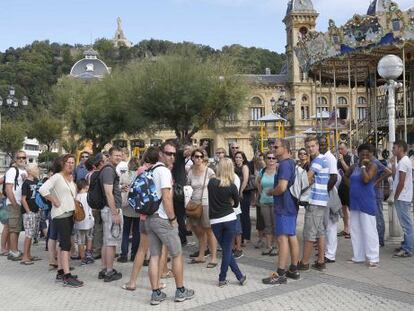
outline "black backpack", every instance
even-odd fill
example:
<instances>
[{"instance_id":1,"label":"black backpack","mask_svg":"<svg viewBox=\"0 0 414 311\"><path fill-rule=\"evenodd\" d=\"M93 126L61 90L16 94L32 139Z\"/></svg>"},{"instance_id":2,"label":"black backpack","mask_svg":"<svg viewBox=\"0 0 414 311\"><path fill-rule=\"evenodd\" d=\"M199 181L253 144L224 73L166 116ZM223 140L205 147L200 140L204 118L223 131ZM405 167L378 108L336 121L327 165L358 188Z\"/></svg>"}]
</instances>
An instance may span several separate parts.
<instances>
[{"instance_id":1,"label":"black backpack","mask_svg":"<svg viewBox=\"0 0 414 311\"><path fill-rule=\"evenodd\" d=\"M15 191L19 185L18 183L18 179L20 174L19 173L19 169L17 167L13 166L8 169L15 169L16 173L15 171L14 188ZM5 197L7 196L6 193L6 184L5 180L4 180L3 185L3 187L2 192ZM5 179L5 175L7 174L8 170L7 170L4 176L4 178Z\"/></svg>"},{"instance_id":2,"label":"black backpack","mask_svg":"<svg viewBox=\"0 0 414 311\"><path fill-rule=\"evenodd\" d=\"M114 168L110 165L105 165L100 171L96 171L90 176L89 187L87 195L87 201L90 207L93 209L101 210L102 209L107 205L106 198L103 185L101 181L100 174L102 170L109 166L110 167L114 170L115 174L117 174Z\"/></svg>"}]
</instances>

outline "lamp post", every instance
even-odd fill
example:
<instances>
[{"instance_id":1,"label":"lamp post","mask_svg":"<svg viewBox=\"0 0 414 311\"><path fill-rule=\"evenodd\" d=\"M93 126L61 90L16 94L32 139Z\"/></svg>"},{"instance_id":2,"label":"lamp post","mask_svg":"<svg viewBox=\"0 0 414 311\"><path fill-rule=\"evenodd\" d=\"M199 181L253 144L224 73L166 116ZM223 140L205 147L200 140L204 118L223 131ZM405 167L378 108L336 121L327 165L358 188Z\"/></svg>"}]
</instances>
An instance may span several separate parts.
<instances>
[{"instance_id":1,"label":"lamp post","mask_svg":"<svg viewBox=\"0 0 414 311\"><path fill-rule=\"evenodd\" d=\"M395 138L396 123L395 116L395 91L403 85L395 81L402 74L404 69L403 62L397 55L386 55L378 62L378 72L381 77L387 80L387 84L383 86L388 95L388 102L389 130L388 149L391 154ZM389 217L389 239L396 241L401 240L402 234L395 208L393 203L389 203L388 215Z\"/></svg>"},{"instance_id":2,"label":"lamp post","mask_svg":"<svg viewBox=\"0 0 414 311\"><path fill-rule=\"evenodd\" d=\"M294 100L290 101L286 100L286 91L283 87L281 88L280 89L280 95L278 100L276 101L274 97L272 97L270 101L272 109L273 112L278 114L282 117L286 119L287 119L287 117L288 113L292 112L294 108Z\"/></svg>"},{"instance_id":3,"label":"lamp post","mask_svg":"<svg viewBox=\"0 0 414 311\"><path fill-rule=\"evenodd\" d=\"M1 115L2 110L5 110L8 115L13 118L16 116L17 110L20 107L24 107L28 106L29 102L27 97L23 96L19 103L19 101L15 96L15 89L12 85L9 88L9 93L7 97L4 102L2 97L0 95L0 128L1 130L2 120L2 113Z\"/></svg>"}]
</instances>

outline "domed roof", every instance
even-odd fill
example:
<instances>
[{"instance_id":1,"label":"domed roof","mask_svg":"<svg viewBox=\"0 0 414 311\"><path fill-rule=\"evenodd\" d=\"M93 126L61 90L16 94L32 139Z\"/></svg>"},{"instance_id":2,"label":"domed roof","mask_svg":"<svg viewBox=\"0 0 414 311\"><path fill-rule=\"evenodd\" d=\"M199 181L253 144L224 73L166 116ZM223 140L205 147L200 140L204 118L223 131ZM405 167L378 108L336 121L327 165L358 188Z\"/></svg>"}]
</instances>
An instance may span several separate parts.
<instances>
[{"instance_id":1,"label":"domed roof","mask_svg":"<svg viewBox=\"0 0 414 311\"><path fill-rule=\"evenodd\" d=\"M96 51L91 48L82 53L86 56L74 64L69 75L75 78L86 80L97 79L102 79L105 75L110 73L109 69L103 61L97 58L98 54Z\"/></svg>"},{"instance_id":2,"label":"domed roof","mask_svg":"<svg viewBox=\"0 0 414 311\"><path fill-rule=\"evenodd\" d=\"M388 11L391 6L395 6L398 7L398 4L390 0L373 0L370 5L367 12L367 15L375 16L381 13Z\"/></svg>"},{"instance_id":3,"label":"domed roof","mask_svg":"<svg viewBox=\"0 0 414 311\"><path fill-rule=\"evenodd\" d=\"M288 2L288 6L287 10L286 15L290 14L292 12L315 12L312 1L310 0L291 0Z\"/></svg>"}]
</instances>

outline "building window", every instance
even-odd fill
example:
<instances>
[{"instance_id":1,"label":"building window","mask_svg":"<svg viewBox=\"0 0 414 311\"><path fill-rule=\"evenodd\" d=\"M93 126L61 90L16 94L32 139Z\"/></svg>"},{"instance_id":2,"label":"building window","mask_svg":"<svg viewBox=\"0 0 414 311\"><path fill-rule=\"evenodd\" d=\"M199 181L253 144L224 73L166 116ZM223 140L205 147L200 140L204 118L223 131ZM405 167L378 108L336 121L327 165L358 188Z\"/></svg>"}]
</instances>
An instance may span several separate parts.
<instances>
[{"instance_id":1,"label":"building window","mask_svg":"<svg viewBox=\"0 0 414 311\"><path fill-rule=\"evenodd\" d=\"M259 106L263 105L262 101L259 97L255 96L250 100L250 104L253 106Z\"/></svg>"},{"instance_id":2,"label":"building window","mask_svg":"<svg viewBox=\"0 0 414 311\"><path fill-rule=\"evenodd\" d=\"M306 120L310 118L310 110L309 106L302 106L301 109L301 119Z\"/></svg>"},{"instance_id":3,"label":"building window","mask_svg":"<svg viewBox=\"0 0 414 311\"><path fill-rule=\"evenodd\" d=\"M344 97L338 97L337 102L338 105L347 105L347 99Z\"/></svg>"},{"instance_id":4,"label":"building window","mask_svg":"<svg viewBox=\"0 0 414 311\"><path fill-rule=\"evenodd\" d=\"M324 97L318 97L317 101L317 105L320 106L327 106L328 104L327 99Z\"/></svg>"},{"instance_id":5,"label":"building window","mask_svg":"<svg viewBox=\"0 0 414 311\"><path fill-rule=\"evenodd\" d=\"M328 112L328 107L318 107L317 106L316 111L318 115L322 112L320 111L324 112Z\"/></svg>"},{"instance_id":6,"label":"building window","mask_svg":"<svg viewBox=\"0 0 414 311\"><path fill-rule=\"evenodd\" d=\"M344 108L342 107L338 109L339 113L339 119L346 120L348 117L348 108Z\"/></svg>"},{"instance_id":7,"label":"building window","mask_svg":"<svg viewBox=\"0 0 414 311\"><path fill-rule=\"evenodd\" d=\"M237 114L235 113L231 113L227 116L226 121L231 122L235 122L237 119Z\"/></svg>"},{"instance_id":8,"label":"building window","mask_svg":"<svg viewBox=\"0 0 414 311\"><path fill-rule=\"evenodd\" d=\"M358 120L363 120L367 118L367 108L363 107L358 107L357 110L358 116Z\"/></svg>"},{"instance_id":9,"label":"building window","mask_svg":"<svg viewBox=\"0 0 414 311\"><path fill-rule=\"evenodd\" d=\"M252 107L254 108L250 108L250 120L255 121L259 120L263 115L263 113L264 109L261 107Z\"/></svg>"},{"instance_id":10,"label":"building window","mask_svg":"<svg viewBox=\"0 0 414 311\"><path fill-rule=\"evenodd\" d=\"M30 151L37 151L39 150L39 146L38 145L26 144L25 143L24 148L25 150Z\"/></svg>"},{"instance_id":11,"label":"building window","mask_svg":"<svg viewBox=\"0 0 414 311\"><path fill-rule=\"evenodd\" d=\"M366 105L367 103L367 101L365 97L361 96L359 98L358 96L357 104L360 105Z\"/></svg>"}]
</instances>

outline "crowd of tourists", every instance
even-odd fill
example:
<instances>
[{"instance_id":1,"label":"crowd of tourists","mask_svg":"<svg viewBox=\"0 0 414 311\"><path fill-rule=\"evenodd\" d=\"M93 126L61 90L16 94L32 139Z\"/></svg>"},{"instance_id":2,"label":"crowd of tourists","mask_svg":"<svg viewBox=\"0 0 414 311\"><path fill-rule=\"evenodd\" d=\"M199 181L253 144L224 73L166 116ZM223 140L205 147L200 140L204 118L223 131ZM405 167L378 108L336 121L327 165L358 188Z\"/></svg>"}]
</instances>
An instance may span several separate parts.
<instances>
[{"instance_id":1,"label":"crowd of tourists","mask_svg":"<svg viewBox=\"0 0 414 311\"><path fill-rule=\"evenodd\" d=\"M245 285L248 278L236 261L244 256L243 248L250 243L257 249L257 256L273 256L277 258L275 271L261 281L265 284L285 284L289 278L298 280L302 272L311 269L322 271L335 262L339 237L351 240L353 253L348 263L365 263L370 268L378 268L380 261L380 247L384 246L385 223L382 211L384 200L393 201L404 235L403 241L393 256L397 258L412 256L414 239L411 209L413 198L413 168L406 141L398 141L394 143L391 157L384 151L379 161L375 148L367 143L361 145L352 153L345 142L340 143L337 151L330 150L326 137L309 137L305 138L305 147L293 152L289 141L284 139L269 140L268 152L258 152L250 162L236 143L231 144L227 154L226 148L216 148L214 161L209 160L207 146L177 145L175 141L167 141L158 147L148 147L140 159L129 156L129 150L113 147L108 151L92 155L85 151L81 153L77 167L75 155L67 154L58 158L46 176L40 176L39 168L34 164L26 164L26 154L22 150L16 153L12 164L2 178L4 203L0 208L0 220L3 225L1 237L1 256L29 267L42 258L32 256L31 248L41 237L45 239L49 269L56 269L56 281L68 287L83 287L82 276L72 274L72 261L79 260L82 265L97 266L97 278L107 282L117 281L124 276L113 267L129 261L134 263L128 280L120 288L133 292L137 286L137 278L143 266L148 266L149 284L152 290L150 303L156 305L166 299L164 278L174 278L176 287L174 301L180 302L193 298L196 293L184 281L184 263L215 269L219 264L218 287L229 286L228 268L232 271L239 285ZM189 259L183 259L183 247L189 244L189 235L196 237L198 250L189 255ZM299 209L304 209L303 237L297 238ZM255 229L259 240L252 242L251 207L256 209ZM19 235L24 230L22 252L18 249ZM339 232L338 223L343 220L343 230ZM311 260L315 249L317 261Z\"/></svg>"}]
</instances>

